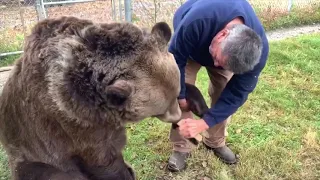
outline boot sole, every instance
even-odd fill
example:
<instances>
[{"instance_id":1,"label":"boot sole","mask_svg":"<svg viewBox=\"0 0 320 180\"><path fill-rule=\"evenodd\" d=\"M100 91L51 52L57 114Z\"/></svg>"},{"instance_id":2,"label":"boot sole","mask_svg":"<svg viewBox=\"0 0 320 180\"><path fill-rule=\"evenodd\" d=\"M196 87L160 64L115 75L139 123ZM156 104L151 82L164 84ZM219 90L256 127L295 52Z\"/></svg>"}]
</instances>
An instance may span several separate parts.
<instances>
[{"instance_id":1,"label":"boot sole","mask_svg":"<svg viewBox=\"0 0 320 180\"><path fill-rule=\"evenodd\" d=\"M174 162L173 165L170 165L170 160L169 162L170 158L169 158L167 165L167 169L171 172L180 172L186 169L187 167L187 162L185 162L183 167L179 169L180 168L175 167ZM190 153L187 157L188 159L190 157Z\"/></svg>"},{"instance_id":2,"label":"boot sole","mask_svg":"<svg viewBox=\"0 0 320 180\"><path fill-rule=\"evenodd\" d=\"M187 168L187 164L182 168L181 169L175 168L171 166L170 166L168 163L167 168L170 172L179 172L183 171Z\"/></svg>"},{"instance_id":3,"label":"boot sole","mask_svg":"<svg viewBox=\"0 0 320 180\"><path fill-rule=\"evenodd\" d=\"M220 157L219 154L214 151L214 149L208 146L204 143L203 144L206 148L208 150L212 151L217 158L224 163L230 165L237 164L238 162L238 156L239 155L235 154L235 159L231 161L228 161Z\"/></svg>"},{"instance_id":4,"label":"boot sole","mask_svg":"<svg viewBox=\"0 0 320 180\"><path fill-rule=\"evenodd\" d=\"M236 157L233 161L228 161L222 158L215 153L214 153L218 158L219 160L228 165L232 165L237 164L238 161Z\"/></svg>"}]
</instances>

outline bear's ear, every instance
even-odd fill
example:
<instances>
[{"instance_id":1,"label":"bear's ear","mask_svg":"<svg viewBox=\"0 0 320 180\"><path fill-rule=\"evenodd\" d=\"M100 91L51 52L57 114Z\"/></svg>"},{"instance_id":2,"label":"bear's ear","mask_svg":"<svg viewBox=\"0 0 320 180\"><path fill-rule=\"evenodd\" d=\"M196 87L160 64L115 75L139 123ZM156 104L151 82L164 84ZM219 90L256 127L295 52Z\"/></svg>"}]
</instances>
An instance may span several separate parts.
<instances>
[{"instance_id":1,"label":"bear's ear","mask_svg":"<svg viewBox=\"0 0 320 180\"><path fill-rule=\"evenodd\" d=\"M151 34L155 36L158 42L161 46L166 46L169 41L170 41L172 34L171 30L169 26L166 22L158 22L152 27Z\"/></svg>"},{"instance_id":2,"label":"bear's ear","mask_svg":"<svg viewBox=\"0 0 320 180\"><path fill-rule=\"evenodd\" d=\"M108 107L116 108L120 108L124 106L128 101L130 96L133 91L133 86L128 82L124 80L117 80L112 84L107 86L105 90L106 94L106 98Z\"/></svg>"},{"instance_id":3,"label":"bear's ear","mask_svg":"<svg viewBox=\"0 0 320 180\"><path fill-rule=\"evenodd\" d=\"M189 106L190 111L191 111L196 115L201 118L203 117L203 116L208 110L209 109L203 96L202 95L200 90L194 85L186 83L186 99Z\"/></svg>"}]
</instances>

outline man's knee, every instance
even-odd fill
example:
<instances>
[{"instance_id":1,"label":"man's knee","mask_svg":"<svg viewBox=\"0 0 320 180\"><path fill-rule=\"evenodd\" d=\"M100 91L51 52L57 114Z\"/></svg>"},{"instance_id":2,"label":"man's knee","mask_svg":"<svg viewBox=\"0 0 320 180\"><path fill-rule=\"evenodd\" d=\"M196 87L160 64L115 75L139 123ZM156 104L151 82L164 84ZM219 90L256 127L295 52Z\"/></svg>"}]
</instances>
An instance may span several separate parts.
<instances>
[{"instance_id":1,"label":"man's knee","mask_svg":"<svg viewBox=\"0 0 320 180\"><path fill-rule=\"evenodd\" d=\"M220 96L222 92L233 75L233 73L229 71L225 70L215 69L211 68L207 68L207 70L210 80L208 90L208 94L211 99L211 105L213 106L216 102Z\"/></svg>"},{"instance_id":2,"label":"man's knee","mask_svg":"<svg viewBox=\"0 0 320 180\"><path fill-rule=\"evenodd\" d=\"M198 71L200 70L201 66L201 65L194 61L189 59L187 62L185 69L185 82L190 84L195 85L196 80Z\"/></svg>"}]
</instances>

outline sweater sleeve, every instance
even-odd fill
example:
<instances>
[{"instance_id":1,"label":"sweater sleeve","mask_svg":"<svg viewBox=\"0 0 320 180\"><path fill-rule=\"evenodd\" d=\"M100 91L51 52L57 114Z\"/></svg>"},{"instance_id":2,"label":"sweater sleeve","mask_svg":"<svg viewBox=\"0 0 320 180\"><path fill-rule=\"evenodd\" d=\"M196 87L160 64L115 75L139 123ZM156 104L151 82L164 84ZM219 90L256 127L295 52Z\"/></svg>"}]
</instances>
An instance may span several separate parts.
<instances>
[{"instance_id":1,"label":"sweater sleeve","mask_svg":"<svg viewBox=\"0 0 320 180\"><path fill-rule=\"evenodd\" d=\"M265 43L264 51L261 57L260 62L253 70L244 74L238 75L234 75L227 84L224 90L223 90L214 107L210 108L210 109L204 116L203 118L210 128L217 124L227 119L231 115L236 112L238 108L244 104L247 99L249 94L254 90L257 84L259 76L266 63L268 55L269 48L267 43Z\"/></svg>"},{"instance_id":2,"label":"sweater sleeve","mask_svg":"<svg viewBox=\"0 0 320 180\"><path fill-rule=\"evenodd\" d=\"M196 48L199 41L202 29L201 30L202 25L202 21L201 20L197 20L187 24L187 22L183 23L182 24L182 25L178 27L173 37L172 38L169 48L169 53L170 51L173 55L180 70L180 71L181 81L180 79L181 90L178 98L180 99L184 99L185 97L185 67L189 56L195 49Z\"/></svg>"}]
</instances>

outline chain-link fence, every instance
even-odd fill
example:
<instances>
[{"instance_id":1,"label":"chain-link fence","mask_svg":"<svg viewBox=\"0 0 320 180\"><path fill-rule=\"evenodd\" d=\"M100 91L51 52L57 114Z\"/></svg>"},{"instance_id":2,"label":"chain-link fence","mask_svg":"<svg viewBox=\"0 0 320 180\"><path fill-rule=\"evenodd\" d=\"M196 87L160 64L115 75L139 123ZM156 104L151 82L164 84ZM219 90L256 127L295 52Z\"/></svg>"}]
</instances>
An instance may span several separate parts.
<instances>
[{"instance_id":1,"label":"chain-link fence","mask_svg":"<svg viewBox=\"0 0 320 180\"><path fill-rule=\"evenodd\" d=\"M22 53L23 43L24 37L30 33L32 26L40 20L46 18L53 18L61 16L72 16L89 19L98 22L106 22L123 20L131 21L131 10L129 13L131 2L130 0L0 0L0 66L1 64L1 60L8 56Z\"/></svg>"},{"instance_id":2,"label":"chain-link fence","mask_svg":"<svg viewBox=\"0 0 320 180\"><path fill-rule=\"evenodd\" d=\"M187 0L175 0L171 1L167 0L132 0L132 9L133 7L132 15L132 19L136 24L149 26L155 23L155 22L164 20L170 23L172 22L173 15L176 9ZM319 13L320 9L320 0L248 0L255 10L257 14L263 22L268 21L272 21L278 18L290 15L293 10L300 9L304 12L309 11L318 11L314 13Z\"/></svg>"},{"instance_id":3,"label":"chain-link fence","mask_svg":"<svg viewBox=\"0 0 320 180\"><path fill-rule=\"evenodd\" d=\"M27 27L38 21L37 20L37 14L36 10L34 6L34 0L0 0L0 57L12 54L16 54L21 53L22 44L24 37L28 32Z\"/></svg>"},{"instance_id":4,"label":"chain-link fence","mask_svg":"<svg viewBox=\"0 0 320 180\"><path fill-rule=\"evenodd\" d=\"M0 58L12 54L17 54L21 53L24 37L29 33L32 26L41 19L46 18L52 18L62 16L74 16L89 19L97 22L124 21L130 21L140 26L151 27L155 22L166 21L171 25L174 12L185 0L0 0ZM287 16L295 9L305 9L309 12L315 11L315 13L319 13L320 7L320 0L248 0L252 5L263 22L271 22L280 17Z\"/></svg>"}]
</instances>

